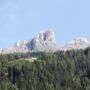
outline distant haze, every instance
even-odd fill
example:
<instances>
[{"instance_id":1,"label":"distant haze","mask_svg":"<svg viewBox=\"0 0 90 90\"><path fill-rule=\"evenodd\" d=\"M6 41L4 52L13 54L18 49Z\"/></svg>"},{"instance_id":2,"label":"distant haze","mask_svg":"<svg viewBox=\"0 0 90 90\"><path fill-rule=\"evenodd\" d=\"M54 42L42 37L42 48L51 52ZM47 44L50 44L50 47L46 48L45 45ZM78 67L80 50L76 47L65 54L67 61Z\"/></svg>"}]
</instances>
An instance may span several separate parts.
<instances>
[{"instance_id":1,"label":"distant haze","mask_svg":"<svg viewBox=\"0 0 90 90\"><path fill-rule=\"evenodd\" d=\"M57 43L60 44L66 43L68 41L72 40L73 38L80 37L85 37L90 40L90 0L0 0L0 47L3 47L12 46L16 41L21 40L26 40L30 39L35 36L35 34L39 31L46 30L47 28L51 28L54 30L56 37Z\"/></svg>"}]
</instances>

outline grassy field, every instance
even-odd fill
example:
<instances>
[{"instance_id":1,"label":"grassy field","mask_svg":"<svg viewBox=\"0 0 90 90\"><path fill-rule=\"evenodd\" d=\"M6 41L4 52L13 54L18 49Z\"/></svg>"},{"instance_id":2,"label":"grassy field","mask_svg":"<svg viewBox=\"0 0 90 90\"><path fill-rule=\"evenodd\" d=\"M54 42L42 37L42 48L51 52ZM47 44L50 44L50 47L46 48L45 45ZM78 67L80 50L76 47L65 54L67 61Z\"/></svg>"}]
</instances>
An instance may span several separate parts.
<instances>
[{"instance_id":1,"label":"grassy field","mask_svg":"<svg viewBox=\"0 0 90 90\"><path fill-rule=\"evenodd\" d=\"M26 63L30 64L31 63L32 63L37 59L33 58L23 58L21 59L10 61L8 63L9 66L20 65L21 66L25 64Z\"/></svg>"}]
</instances>

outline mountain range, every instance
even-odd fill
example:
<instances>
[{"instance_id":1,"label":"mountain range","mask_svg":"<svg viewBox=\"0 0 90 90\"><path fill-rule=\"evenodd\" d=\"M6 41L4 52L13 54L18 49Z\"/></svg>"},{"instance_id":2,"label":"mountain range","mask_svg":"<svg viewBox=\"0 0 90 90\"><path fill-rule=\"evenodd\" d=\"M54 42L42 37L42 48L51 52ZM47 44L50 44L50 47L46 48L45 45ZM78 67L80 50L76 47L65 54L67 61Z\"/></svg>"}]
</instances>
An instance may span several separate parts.
<instances>
[{"instance_id":1,"label":"mountain range","mask_svg":"<svg viewBox=\"0 0 90 90\"><path fill-rule=\"evenodd\" d=\"M74 49L84 49L88 47L90 47L90 43L86 38L82 37L75 38L75 39L63 45L57 45L56 42L55 34L53 30L52 29L48 29L45 31L41 31L35 35L35 37L30 40L26 41L19 41L15 43L16 44L11 47L7 48L2 48L0 49L0 53L10 53L19 52L23 52L38 51L52 51L63 50L64 51Z\"/></svg>"}]
</instances>

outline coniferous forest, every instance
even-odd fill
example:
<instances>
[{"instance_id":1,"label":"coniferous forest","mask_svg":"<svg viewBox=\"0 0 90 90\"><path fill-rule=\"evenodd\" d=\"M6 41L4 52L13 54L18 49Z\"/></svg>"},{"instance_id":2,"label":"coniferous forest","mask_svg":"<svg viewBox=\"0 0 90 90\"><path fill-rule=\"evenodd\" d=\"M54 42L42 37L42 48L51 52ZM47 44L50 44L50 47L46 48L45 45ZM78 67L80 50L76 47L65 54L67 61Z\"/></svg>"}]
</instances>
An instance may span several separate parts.
<instances>
[{"instance_id":1,"label":"coniferous forest","mask_svg":"<svg viewBox=\"0 0 90 90\"><path fill-rule=\"evenodd\" d=\"M5 54L1 54L0 57L0 90L90 90L90 48L88 48L84 50L72 50L64 52L65 51L49 52L35 52L21 53ZM31 61L26 59L32 59L31 57L37 58L38 59Z\"/></svg>"}]
</instances>

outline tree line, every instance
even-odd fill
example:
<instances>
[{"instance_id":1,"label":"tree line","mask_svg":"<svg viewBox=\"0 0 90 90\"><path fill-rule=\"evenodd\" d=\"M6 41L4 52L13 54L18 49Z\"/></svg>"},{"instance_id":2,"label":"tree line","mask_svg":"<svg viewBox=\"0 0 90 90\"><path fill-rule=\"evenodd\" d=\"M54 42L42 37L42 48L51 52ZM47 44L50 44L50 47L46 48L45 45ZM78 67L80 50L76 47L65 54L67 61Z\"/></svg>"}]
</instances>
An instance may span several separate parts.
<instances>
[{"instance_id":1,"label":"tree line","mask_svg":"<svg viewBox=\"0 0 90 90\"><path fill-rule=\"evenodd\" d=\"M35 52L21 53L17 53L0 55L0 90L90 90L90 48L88 48L84 50L70 50L65 52L63 51L58 51L51 53L53 52ZM33 62L31 62L24 59L30 57L38 57L36 58L38 59Z\"/></svg>"}]
</instances>

